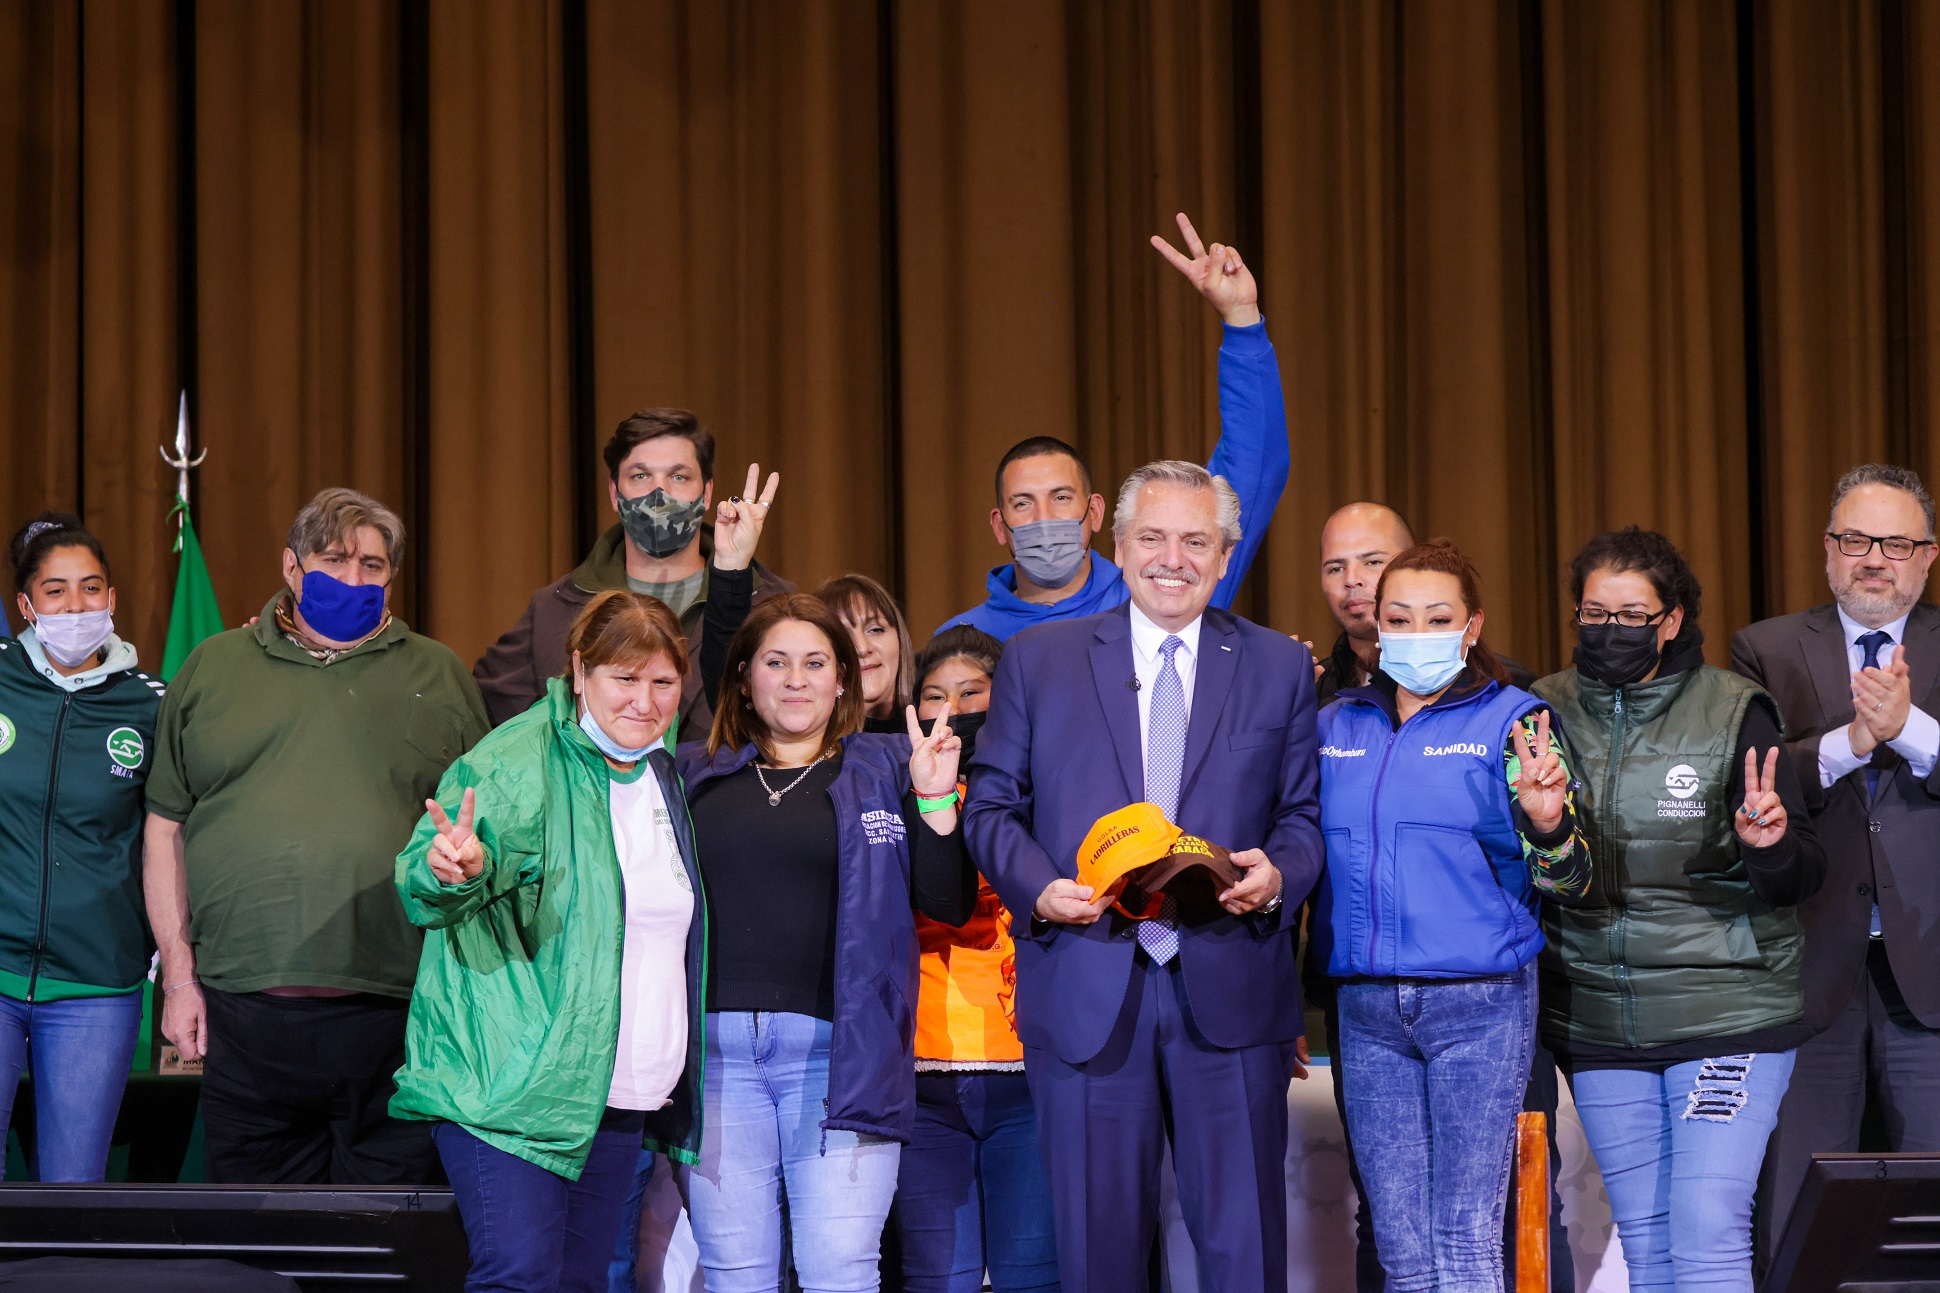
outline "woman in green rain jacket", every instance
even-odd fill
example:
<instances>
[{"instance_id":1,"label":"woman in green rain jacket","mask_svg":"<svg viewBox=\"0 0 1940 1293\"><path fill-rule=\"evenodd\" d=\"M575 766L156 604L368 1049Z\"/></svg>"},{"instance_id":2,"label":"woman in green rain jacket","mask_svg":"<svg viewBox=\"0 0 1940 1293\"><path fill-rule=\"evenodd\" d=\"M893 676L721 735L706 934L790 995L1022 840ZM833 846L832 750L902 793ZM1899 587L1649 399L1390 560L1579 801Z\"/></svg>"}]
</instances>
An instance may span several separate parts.
<instances>
[{"instance_id":1,"label":"woman in green rain jacket","mask_svg":"<svg viewBox=\"0 0 1940 1293\"><path fill-rule=\"evenodd\" d=\"M457 1197L473 1255L467 1288L602 1289L643 1144L691 1164L699 1147L705 908L686 803L663 741L677 709L687 661L685 636L667 607L645 595L613 590L590 601L568 635L573 674L550 681L546 695L452 764L397 864L397 884L411 921L427 929L392 1115L437 1121L436 1142Z\"/></svg>"}]
</instances>

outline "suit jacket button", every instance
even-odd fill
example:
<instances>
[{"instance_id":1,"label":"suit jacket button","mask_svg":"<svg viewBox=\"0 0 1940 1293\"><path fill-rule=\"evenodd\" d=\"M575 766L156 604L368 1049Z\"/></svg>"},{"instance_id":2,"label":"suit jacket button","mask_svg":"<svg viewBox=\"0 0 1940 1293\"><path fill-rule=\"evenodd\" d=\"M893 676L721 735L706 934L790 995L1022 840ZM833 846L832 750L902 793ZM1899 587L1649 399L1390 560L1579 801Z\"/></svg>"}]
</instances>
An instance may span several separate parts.
<instances>
[{"instance_id":1,"label":"suit jacket button","mask_svg":"<svg viewBox=\"0 0 1940 1293\"><path fill-rule=\"evenodd\" d=\"M1881 823L1876 820L1871 820L1868 824L1869 833L1878 834L1881 832Z\"/></svg>"},{"instance_id":2,"label":"suit jacket button","mask_svg":"<svg viewBox=\"0 0 1940 1293\"><path fill-rule=\"evenodd\" d=\"M1116 936L1121 939L1133 939L1136 935L1136 927L1129 925L1118 931Z\"/></svg>"},{"instance_id":3,"label":"suit jacket button","mask_svg":"<svg viewBox=\"0 0 1940 1293\"><path fill-rule=\"evenodd\" d=\"M1872 890L1872 886L1867 883L1862 883L1857 886L1857 893L1861 896L1867 896L1871 894Z\"/></svg>"}]
</instances>

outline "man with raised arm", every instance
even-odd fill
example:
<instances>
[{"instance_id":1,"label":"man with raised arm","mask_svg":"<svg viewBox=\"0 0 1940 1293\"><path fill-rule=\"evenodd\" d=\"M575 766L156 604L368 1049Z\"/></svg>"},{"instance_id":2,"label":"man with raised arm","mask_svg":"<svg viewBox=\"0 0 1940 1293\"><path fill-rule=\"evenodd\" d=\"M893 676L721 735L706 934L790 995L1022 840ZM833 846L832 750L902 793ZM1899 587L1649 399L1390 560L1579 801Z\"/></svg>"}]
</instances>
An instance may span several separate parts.
<instances>
[{"instance_id":1,"label":"man with raised arm","mask_svg":"<svg viewBox=\"0 0 1940 1293\"><path fill-rule=\"evenodd\" d=\"M1010 550L1010 560L989 571L986 601L950 619L941 628L967 623L1002 640L1024 627L1111 610L1127 601L1127 585L1117 565L1091 549L1092 538L1104 524L1105 505L1077 448L1052 436L1035 436L1013 445L997 465L991 524L997 543ZM1291 470L1288 432L1278 364L1258 306L1258 286L1236 249L1216 243L1206 247L1183 212L1177 218L1187 254L1154 235L1151 243L1219 311L1225 327L1218 368L1222 433L1207 470L1231 483L1240 501L1242 533L1210 604L1228 609L1263 539Z\"/></svg>"}]
</instances>

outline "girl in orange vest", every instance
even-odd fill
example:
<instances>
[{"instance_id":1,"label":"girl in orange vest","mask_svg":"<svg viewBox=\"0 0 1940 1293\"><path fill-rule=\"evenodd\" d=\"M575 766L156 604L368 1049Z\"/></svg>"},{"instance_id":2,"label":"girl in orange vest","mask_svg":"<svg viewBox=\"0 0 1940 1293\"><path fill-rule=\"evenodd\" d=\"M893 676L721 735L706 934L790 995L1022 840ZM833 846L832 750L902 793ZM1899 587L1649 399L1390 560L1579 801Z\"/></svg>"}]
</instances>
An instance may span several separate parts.
<instances>
[{"instance_id":1,"label":"girl in orange vest","mask_svg":"<svg viewBox=\"0 0 1940 1293\"><path fill-rule=\"evenodd\" d=\"M906 1293L977 1293L987 1271L995 1293L1032 1293L1059 1289L1052 1210L1014 1016L1016 978L1010 915L986 881L980 881L975 914L958 929L917 917L922 970L915 1042L918 1094L915 1139L904 1151L896 1208ZM949 706L952 727L964 744L959 767L968 768L1002 645L996 638L966 625L940 631L916 659L912 682L919 714L928 722Z\"/></svg>"}]
</instances>

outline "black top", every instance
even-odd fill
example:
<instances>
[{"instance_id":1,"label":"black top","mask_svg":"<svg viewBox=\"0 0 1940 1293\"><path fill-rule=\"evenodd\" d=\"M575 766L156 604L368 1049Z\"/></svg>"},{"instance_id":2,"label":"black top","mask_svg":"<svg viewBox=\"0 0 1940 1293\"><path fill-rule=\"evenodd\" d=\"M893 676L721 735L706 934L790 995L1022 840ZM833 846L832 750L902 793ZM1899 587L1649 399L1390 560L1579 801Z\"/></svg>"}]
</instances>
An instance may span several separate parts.
<instances>
[{"instance_id":1,"label":"black top","mask_svg":"<svg viewBox=\"0 0 1940 1293\"><path fill-rule=\"evenodd\" d=\"M1828 861L1815 829L1797 770L1788 755L1777 763L1777 790L1787 815L1787 834L1767 849L1738 844L1755 896L1772 907L1794 907L1817 892L1824 880ZM1676 1064L1728 1055L1780 1052L1795 1049L1815 1032L1803 1020L1740 1034L1639 1048L1572 1043L1557 1051L1558 1064L1567 1072L1595 1069L1630 1069L1660 1072ZM1766 707L1755 703L1748 707L1735 748L1726 802L1735 809L1745 800L1744 762L1747 750L1757 750L1761 768L1770 750L1782 743L1779 729ZM1694 626L1669 643L1657 676L1669 676L1703 665L1702 635Z\"/></svg>"},{"instance_id":2,"label":"black top","mask_svg":"<svg viewBox=\"0 0 1940 1293\"><path fill-rule=\"evenodd\" d=\"M753 764L702 785L690 805L700 863L705 874L711 943L706 1010L788 1012L833 1021L839 857L836 812L828 790L842 767L839 755L802 774L801 769L764 770L768 786L777 791L803 778L773 806ZM913 796L905 796L903 810L909 845L915 906L934 918L956 925L964 919L975 890L960 831L942 837L921 821Z\"/></svg>"},{"instance_id":3,"label":"black top","mask_svg":"<svg viewBox=\"0 0 1940 1293\"><path fill-rule=\"evenodd\" d=\"M725 571L709 565L708 598L704 606L699 667L701 673L703 693L711 700L718 698L725 671L729 644L751 611L754 587L754 574L751 568L732 571ZM705 739L706 733L696 733L696 739Z\"/></svg>"}]
</instances>

